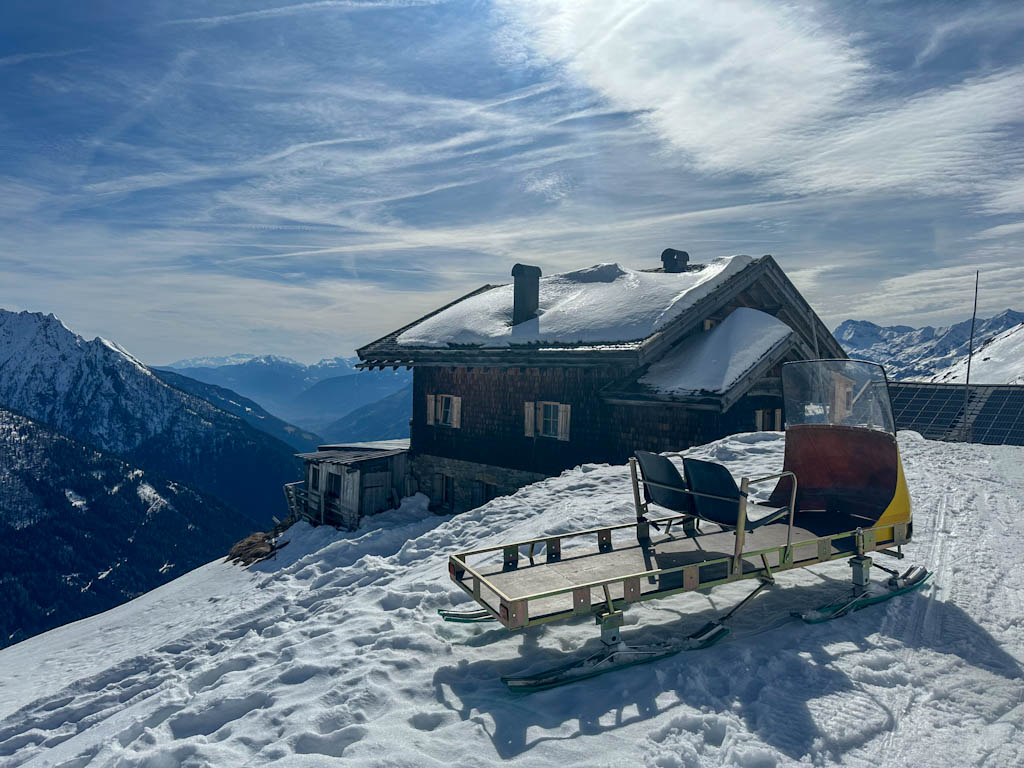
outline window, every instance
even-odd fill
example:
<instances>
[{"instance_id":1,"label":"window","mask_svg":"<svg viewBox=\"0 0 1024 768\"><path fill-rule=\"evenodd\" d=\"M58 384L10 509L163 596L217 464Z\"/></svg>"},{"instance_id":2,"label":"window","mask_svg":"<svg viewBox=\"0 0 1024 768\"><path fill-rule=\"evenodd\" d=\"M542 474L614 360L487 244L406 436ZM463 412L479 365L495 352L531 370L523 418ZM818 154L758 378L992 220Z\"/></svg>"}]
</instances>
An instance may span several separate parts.
<instances>
[{"instance_id":1,"label":"window","mask_svg":"<svg viewBox=\"0 0 1024 768\"><path fill-rule=\"evenodd\" d=\"M427 408L426 412L428 425L438 425L453 428L461 428L461 397L444 394L432 395L427 395Z\"/></svg>"},{"instance_id":2,"label":"window","mask_svg":"<svg viewBox=\"0 0 1024 768\"><path fill-rule=\"evenodd\" d=\"M714 319L709 318L705 318L703 322L703 331L707 332L711 330L719 324L719 321Z\"/></svg>"},{"instance_id":3,"label":"window","mask_svg":"<svg viewBox=\"0 0 1024 768\"><path fill-rule=\"evenodd\" d=\"M341 493L341 475L339 474L328 472L327 475L327 494L336 497L340 497Z\"/></svg>"},{"instance_id":4,"label":"window","mask_svg":"<svg viewBox=\"0 0 1024 768\"><path fill-rule=\"evenodd\" d=\"M315 491L319 491L319 468L315 465L311 465L310 470L310 486L311 490Z\"/></svg>"},{"instance_id":5,"label":"window","mask_svg":"<svg viewBox=\"0 0 1024 768\"><path fill-rule=\"evenodd\" d=\"M474 481L471 486L471 508L476 508L496 498L499 494L497 485L482 478Z\"/></svg>"},{"instance_id":6,"label":"window","mask_svg":"<svg viewBox=\"0 0 1024 768\"><path fill-rule=\"evenodd\" d=\"M455 477L441 473L437 473L434 477L434 498L439 506L448 508L452 508L454 504L455 488Z\"/></svg>"},{"instance_id":7,"label":"window","mask_svg":"<svg viewBox=\"0 0 1024 768\"><path fill-rule=\"evenodd\" d=\"M760 431L782 431L782 409L759 409L754 411L755 430Z\"/></svg>"},{"instance_id":8,"label":"window","mask_svg":"<svg viewBox=\"0 0 1024 768\"><path fill-rule=\"evenodd\" d=\"M565 441L569 440L571 408L569 404L550 402L536 402L526 401L525 409L524 434L529 437L546 437Z\"/></svg>"},{"instance_id":9,"label":"window","mask_svg":"<svg viewBox=\"0 0 1024 768\"><path fill-rule=\"evenodd\" d=\"M539 435L547 437L558 437L558 403L539 403L540 423Z\"/></svg>"},{"instance_id":10,"label":"window","mask_svg":"<svg viewBox=\"0 0 1024 768\"><path fill-rule=\"evenodd\" d=\"M452 426L452 396L446 395L442 395L437 397L437 423L446 426Z\"/></svg>"}]
</instances>

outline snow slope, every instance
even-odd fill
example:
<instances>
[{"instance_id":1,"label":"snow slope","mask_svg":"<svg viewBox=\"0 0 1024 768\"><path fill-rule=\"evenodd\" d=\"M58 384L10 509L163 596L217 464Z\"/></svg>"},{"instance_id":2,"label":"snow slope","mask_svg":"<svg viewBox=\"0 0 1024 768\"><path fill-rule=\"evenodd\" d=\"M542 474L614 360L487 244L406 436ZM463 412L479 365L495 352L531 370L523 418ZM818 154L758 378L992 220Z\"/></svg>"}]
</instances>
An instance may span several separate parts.
<instances>
[{"instance_id":1,"label":"snow slope","mask_svg":"<svg viewBox=\"0 0 1024 768\"><path fill-rule=\"evenodd\" d=\"M473 344L489 347L528 343L603 343L634 342L646 338L751 263L749 256L732 256L715 260L698 271L679 273L658 273L638 271L612 263L599 264L585 269L546 276L540 279L538 317L512 326L514 286L510 284L496 287L466 299L411 327L397 337L398 344L443 347L449 344Z\"/></svg>"},{"instance_id":2,"label":"snow slope","mask_svg":"<svg viewBox=\"0 0 1024 768\"><path fill-rule=\"evenodd\" d=\"M971 382L977 384L1024 384L1024 322L986 341L976 349L971 364ZM936 373L928 381L944 383L964 383L967 372L967 359L963 358L951 366Z\"/></svg>"},{"instance_id":3,"label":"snow slope","mask_svg":"<svg viewBox=\"0 0 1024 768\"><path fill-rule=\"evenodd\" d=\"M466 602L446 574L445 555L451 551L627 520L634 514L625 466L586 465L451 519L427 514L421 497L349 534L297 525L277 559L246 570L214 562L117 609L0 651L0 761L6 766L352 765L389 766L571 765L656 767L821 765L884 766L1016 766L1024 763L1024 576L1019 566L1024 529L1018 503L1024 492L1024 449L939 443L903 432L900 443L915 504L915 535L906 560L934 568L934 582L924 590L826 624L809 626L787 618L790 610L817 606L848 589L850 567L841 562L778 576L778 583L736 616L733 635L718 646L522 698L512 696L497 677L557 663L568 653L595 649L597 631L590 621L549 625L514 634L495 626L444 624L435 609ZM678 638L741 599L749 583L642 604L626 611L628 636L643 642ZM763 474L781 467L783 443L779 433L755 433L730 437L692 453L726 462L736 474Z\"/></svg>"}]
</instances>

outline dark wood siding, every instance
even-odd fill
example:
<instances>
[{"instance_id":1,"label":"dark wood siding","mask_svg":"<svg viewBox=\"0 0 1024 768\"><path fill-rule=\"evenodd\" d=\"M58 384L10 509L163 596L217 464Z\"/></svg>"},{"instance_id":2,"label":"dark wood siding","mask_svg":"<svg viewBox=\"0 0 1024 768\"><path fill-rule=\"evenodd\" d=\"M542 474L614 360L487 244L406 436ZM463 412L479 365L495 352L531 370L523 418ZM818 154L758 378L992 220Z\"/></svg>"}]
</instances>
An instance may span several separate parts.
<instances>
[{"instance_id":1,"label":"dark wood siding","mask_svg":"<svg viewBox=\"0 0 1024 768\"><path fill-rule=\"evenodd\" d=\"M583 463L605 462L622 463L638 448L659 451L681 450L732 434L754 430L754 409L782 407L781 398L773 396L745 397L725 413L661 404L653 406L613 405L601 401L600 389L625 373L622 369L606 368L481 368L417 367L414 371L414 391L411 451L420 453L550 475ZM527 437L524 433L524 402L551 401L572 405L569 441L540 437ZM462 398L460 429L426 424L426 395L452 394Z\"/></svg>"}]
</instances>

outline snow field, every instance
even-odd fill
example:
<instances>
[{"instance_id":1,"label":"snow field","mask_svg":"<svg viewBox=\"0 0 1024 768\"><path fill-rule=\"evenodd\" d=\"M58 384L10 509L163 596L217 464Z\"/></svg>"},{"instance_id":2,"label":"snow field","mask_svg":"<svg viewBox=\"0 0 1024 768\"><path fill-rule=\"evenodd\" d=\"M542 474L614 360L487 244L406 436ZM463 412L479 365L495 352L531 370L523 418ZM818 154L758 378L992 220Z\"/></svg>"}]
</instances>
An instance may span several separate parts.
<instances>
[{"instance_id":1,"label":"snow field","mask_svg":"<svg viewBox=\"0 0 1024 768\"><path fill-rule=\"evenodd\" d=\"M735 616L732 635L720 645L521 698L507 692L498 677L562 663L566 654L595 650L598 632L590 621L548 625L513 634L495 625L445 624L435 610L469 602L446 574L447 553L626 520L633 515L627 467L587 465L456 517L434 517L419 496L350 534L296 525L277 558L247 570L214 562L128 604L0 651L0 764L14 766L357 765L361 766L544 765L745 766L821 765L880 766L1022 765L1024 618L1020 561L1024 545L1022 449L936 443L902 432L901 448L915 507L915 533L902 566L920 562L935 570L931 586L827 624L808 626L791 619L788 612L816 607L848 589L850 569L844 561L780 575L777 584ZM678 639L735 604L752 587L748 582L642 604L626 611L625 639L639 643ZM733 436L690 453L725 462L736 475L766 474L781 468L783 443L780 433Z\"/></svg>"}]
</instances>

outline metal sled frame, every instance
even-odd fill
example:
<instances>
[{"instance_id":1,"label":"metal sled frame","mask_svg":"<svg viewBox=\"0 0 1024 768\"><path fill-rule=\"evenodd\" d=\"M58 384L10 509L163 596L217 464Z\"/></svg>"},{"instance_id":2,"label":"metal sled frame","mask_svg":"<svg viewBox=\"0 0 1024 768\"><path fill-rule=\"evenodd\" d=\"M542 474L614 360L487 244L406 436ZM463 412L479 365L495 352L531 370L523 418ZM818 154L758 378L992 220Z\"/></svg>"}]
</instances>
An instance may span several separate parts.
<instances>
[{"instance_id":1,"label":"metal sled frame","mask_svg":"<svg viewBox=\"0 0 1024 768\"><path fill-rule=\"evenodd\" d=\"M909 541L911 530L907 521L819 536L795 527L797 480L792 471L741 481L735 529L714 525L715 530L697 532L692 526L694 515L680 514L651 519L644 517L648 506L641 499L634 458L630 462L637 518L634 522L528 540L449 555L449 577L507 629L514 630L589 614L595 615L599 623L631 604L747 579L760 579L762 584L771 583L775 573L840 559L859 558L876 550L902 559L901 545ZM714 556L667 568L650 568L594 580L568 580L568 585L531 592L511 591L515 581L567 584L567 575L599 569L600 559L619 559L615 553L628 554L651 561L644 553L658 546L678 546L681 556L702 551L701 543L722 544L732 536L731 554ZM745 530L749 486L784 477L792 479L788 521L771 523L752 531ZM502 551L502 563L470 564L470 560ZM651 524L664 527L666 533L651 537ZM575 540L580 544L562 554L565 540ZM671 535L671 527L681 522L682 536ZM777 543L783 525L787 531L784 543ZM520 566L524 551L528 564ZM621 541L628 532L633 534L628 541ZM618 547L612 539L618 534Z\"/></svg>"}]
</instances>

